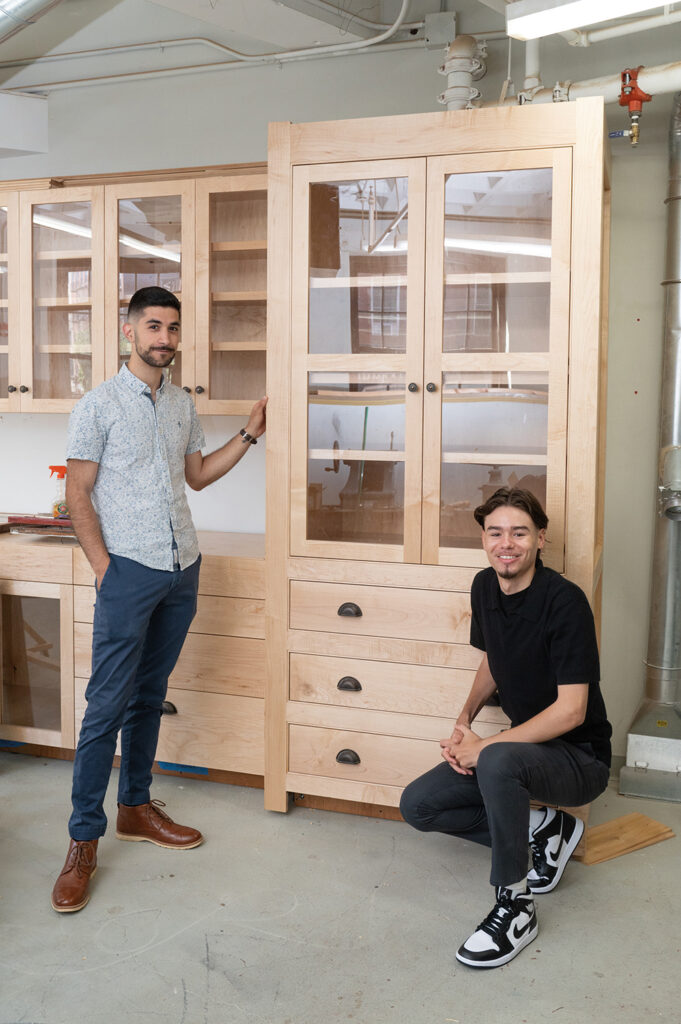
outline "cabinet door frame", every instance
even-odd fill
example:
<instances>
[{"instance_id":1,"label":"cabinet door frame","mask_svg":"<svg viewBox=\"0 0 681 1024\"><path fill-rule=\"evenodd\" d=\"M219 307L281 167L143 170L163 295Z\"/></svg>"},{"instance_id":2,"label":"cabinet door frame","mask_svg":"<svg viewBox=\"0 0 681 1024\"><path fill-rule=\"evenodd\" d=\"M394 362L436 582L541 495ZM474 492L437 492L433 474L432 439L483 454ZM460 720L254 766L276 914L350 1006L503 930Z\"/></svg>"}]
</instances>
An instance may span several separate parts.
<instances>
[{"instance_id":1,"label":"cabinet door frame","mask_svg":"<svg viewBox=\"0 0 681 1024\"><path fill-rule=\"evenodd\" d=\"M193 395L195 384L195 186L195 179L157 181L105 185L105 270L104 315L106 337L105 350L106 379L118 374L119 368L119 319L121 306L119 294L118 203L124 199L142 199L167 196L181 196L182 245L181 340L179 348L182 354L182 386Z\"/></svg>"},{"instance_id":2,"label":"cabinet door frame","mask_svg":"<svg viewBox=\"0 0 681 1024\"><path fill-rule=\"evenodd\" d=\"M547 491L546 510L550 523L543 555L545 563L561 573L565 566L565 542L567 443L567 381L570 328L570 264L571 244L572 148L560 148L430 157L428 161L428 208L425 337L425 378L436 383L436 391L424 402L424 498L423 563L487 567L488 561L483 549L444 547L440 545L441 443L442 422L441 381L445 370L492 371L519 370L548 372L549 384L547 440ZM444 186L448 174L548 168L553 172L551 243L549 346L547 352L527 353L442 353L443 319ZM489 457L481 455L480 462L491 462Z\"/></svg>"},{"instance_id":3,"label":"cabinet door frame","mask_svg":"<svg viewBox=\"0 0 681 1024\"><path fill-rule=\"evenodd\" d=\"M423 384L423 296L426 213L425 201L426 163L424 158L397 160L378 160L347 163L307 165L293 169L293 218L291 325L292 332L290 454L291 476L291 554L391 562L419 562L421 551L421 483ZM309 321L308 312L309 186L316 182L345 181L356 178L408 177L409 231L409 257L407 273L407 334L405 354L312 354L308 353ZM308 540L306 536L307 506L308 426L307 379L310 372L351 372L356 370L403 373L405 386L404 529L402 545L318 540ZM417 391L408 392L407 385L412 382L417 384Z\"/></svg>"},{"instance_id":4,"label":"cabinet door frame","mask_svg":"<svg viewBox=\"0 0 681 1024\"><path fill-rule=\"evenodd\" d=\"M267 173L227 176L198 180L196 186L196 292L195 379L198 385L204 389L202 393L196 395L196 407L199 414L248 415L254 402L263 395L255 395L238 399L215 399L211 397L211 244L210 201L212 195L234 192L267 192ZM266 259L267 255L266 229L263 239L253 239L252 251L263 251ZM266 341L261 345L235 344L235 352L256 349L266 350Z\"/></svg>"},{"instance_id":5,"label":"cabinet door frame","mask_svg":"<svg viewBox=\"0 0 681 1024\"><path fill-rule=\"evenodd\" d=\"M34 206L72 202L90 202L92 211L90 306L91 353L92 365L90 390L104 381L104 186L84 188L74 187L24 192L20 194L20 233L24 241L20 250L21 281L19 302L22 345L21 349L22 385L30 388L20 399L21 412L39 412L54 413L71 412L79 397L47 398L34 399L33 360L34 353L33 238L32 210Z\"/></svg>"},{"instance_id":6,"label":"cabinet door frame","mask_svg":"<svg viewBox=\"0 0 681 1024\"><path fill-rule=\"evenodd\" d=\"M60 729L56 730L6 723L2 723L2 701L0 698L0 736L7 740L71 749L75 747L74 700L73 592L72 584L28 582L0 579L0 596L39 597L59 600L60 607ZM2 687L1 666L0 667L0 688ZM0 646L2 640L0 623Z\"/></svg>"},{"instance_id":7,"label":"cabinet door frame","mask_svg":"<svg viewBox=\"0 0 681 1024\"><path fill-rule=\"evenodd\" d=\"M19 261L20 245L19 216L19 193L15 191L0 192L0 206L7 208L7 224L8 246L6 271L8 280L7 285L8 334L6 353L8 361L8 385L17 388L13 393L0 394L0 412L19 412L21 395L19 389L22 384L21 375L20 314L19 309L20 287ZM0 345L4 350L4 344L0 338Z\"/></svg>"}]
</instances>

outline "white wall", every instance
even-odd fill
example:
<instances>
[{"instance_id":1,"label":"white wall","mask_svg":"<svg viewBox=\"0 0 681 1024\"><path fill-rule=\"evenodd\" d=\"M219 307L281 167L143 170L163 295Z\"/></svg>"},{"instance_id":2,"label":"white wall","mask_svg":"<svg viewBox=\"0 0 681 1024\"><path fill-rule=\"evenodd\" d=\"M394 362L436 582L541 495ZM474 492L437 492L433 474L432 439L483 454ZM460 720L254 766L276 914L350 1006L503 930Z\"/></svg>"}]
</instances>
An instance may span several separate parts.
<instances>
[{"instance_id":1,"label":"white wall","mask_svg":"<svg viewBox=\"0 0 681 1024\"><path fill-rule=\"evenodd\" d=\"M440 53L400 51L263 68L58 92L50 97L50 151L47 155L0 160L0 179L265 160L268 120L303 121L434 110L444 81L436 74ZM664 249L666 170L665 131L670 97L658 97L644 111L642 145L633 153L625 141L615 143L613 186L613 232L602 657L604 691L615 729L615 753L624 754L626 732L643 691L642 661L646 651L662 333L662 268ZM0 419L0 511L46 509L51 493L46 466L63 459L66 416L5 416ZM231 476L190 500L199 528L263 531L264 527L264 445L253 448ZM663 42L634 41L575 52L561 42L543 49L545 79L590 77L640 63L655 64L678 58L680 33L669 30ZM480 84L489 100L497 97L505 70L505 48L493 43L490 75ZM214 417L205 421L209 448L216 447L243 422ZM607 110L613 126L624 126L627 115L614 105Z\"/></svg>"}]
</instances>

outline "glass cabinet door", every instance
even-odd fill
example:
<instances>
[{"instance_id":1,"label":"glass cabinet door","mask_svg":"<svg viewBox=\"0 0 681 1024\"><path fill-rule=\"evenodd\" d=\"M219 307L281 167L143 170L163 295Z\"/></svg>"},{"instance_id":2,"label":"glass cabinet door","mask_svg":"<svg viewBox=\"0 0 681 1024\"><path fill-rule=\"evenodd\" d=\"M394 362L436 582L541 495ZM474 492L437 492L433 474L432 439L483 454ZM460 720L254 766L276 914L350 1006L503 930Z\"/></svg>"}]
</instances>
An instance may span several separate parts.
<instances>
[{"instance_id":1,"label":"glass cabinet door","mask_svg":"<svg viewBox=\"0 0 681 1024\"><path fill-rule=\"evenodd\" d=\"M22 583L0 579L0 736L4 739L67 747L74 747L73 688L73 642L72 587L55 584Z\"/></svg>"},{"instance_id":2,"label":"glass cabinet door","mask_svg":"<svg viewBox=\"0 0 681 1024\"><path fill-rule=\"evenodd\" d=\"M22 288L31 287L31 301L23 306L21 408L27 411L68 411L80 397L103 379L103 189L53 189L48 191L22 194Z\"/></svg>"},{"instance_id":3,"label":"glass cabinet door","mask_svg":"<svg viewBox=\"0 0 681 1024\"><path fill-rule=\"evenodd\" d=\"M554 568L563 569L569 283L571 168L568 150L433 159L429 161L427 286L424 427L424 561L443 564L487 565L473 511L501 486L518 486L534 492L550 518L544 560Z\"/></svg>"},{"instance_id":4,"label":"glass cabinet door","mask_svg":"<svg viewBox=\"0 0 681 1024\"><path fill-rule=\"evenodd\" d=\"M294 183L292 425L292 552L364 559L420 561L423 278L425 214L425 160L299 168L294 174Z\"/></svg>"},{"instance_id":5,"label":"glass cabinet door","mask_svg":"<svg viewBox=\"0 0 681 1024\"><path fill-rule=\"evenodd\" d=\"M174 360L165 372L171 382L192 393L194 386L194 186L193 182L172 181L161 184L106 186L107 259L107 377L117 373L130 354L130 344L121 329L126 320L129 301L135 292L144 287L161 287L173 293L181 301L181 342Z\"/></svg>"},{"instance_id":6,"label":"glass cabinet door","mask_svg":"<svg viewBox=\"0 0 681 1024\"><path fill-rule=\"evenodd\" d=\"M255 401L265 394L267 279L267 179L265 174L253 174L207 180L197 183L197 294L196 379L197 409L203 413L247 414Z\"/></svg>"},{"instance_id":7,"label":"glass cabinet door","mask_svg":"<svg viewBox=\"0 0 681 1024\"><path fill-rule=\"evenodd\" d=\"M18 411L20 406L20 360L18 320L19 312L18 294L19 266L18 262L19 252L18 245L19 237L18 194L0 193L0 411Z\"/></svg>"}]
</instances>

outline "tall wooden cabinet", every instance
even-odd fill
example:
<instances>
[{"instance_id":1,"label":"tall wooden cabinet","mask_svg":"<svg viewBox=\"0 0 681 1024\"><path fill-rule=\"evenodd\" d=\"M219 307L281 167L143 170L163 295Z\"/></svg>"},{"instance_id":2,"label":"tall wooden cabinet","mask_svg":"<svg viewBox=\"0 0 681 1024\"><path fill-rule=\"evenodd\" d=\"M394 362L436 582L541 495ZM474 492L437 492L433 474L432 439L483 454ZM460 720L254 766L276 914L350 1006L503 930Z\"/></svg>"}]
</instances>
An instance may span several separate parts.
<instances>
[{"instance_id":1,"label":"tall wooden cabinet","mask_svg":"<svg viewBox=\"0 0 681 1024\"><path fill-rule=\"evenodd\" d=\"M601 275L607 210L602 100L592 99L549 107L498 109L308 125L272 125L269 150L270 248L280 255L269 272L270 360L268 371L268 657L266 806L283 811L290 792L395 806L405 783L438 761L438 738L449 733L481 657L468 644L470 582L486 563L472 510L501 485L518 485L533 491L550 515L545 561L577 582L597 606L600 569L603 440L599 410L603 372ZM490 706L477 719L482 734L504 727L503 714Z\"/></svg>"}]
</instances>

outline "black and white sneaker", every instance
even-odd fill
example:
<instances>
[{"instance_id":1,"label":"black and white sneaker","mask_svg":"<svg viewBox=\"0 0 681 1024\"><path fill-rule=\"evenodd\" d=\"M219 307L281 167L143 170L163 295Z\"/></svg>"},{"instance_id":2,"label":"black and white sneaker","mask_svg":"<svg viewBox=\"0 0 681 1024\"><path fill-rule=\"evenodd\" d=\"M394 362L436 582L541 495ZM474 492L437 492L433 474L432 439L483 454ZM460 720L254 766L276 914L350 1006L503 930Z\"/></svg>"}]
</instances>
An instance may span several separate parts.
<instances>
[{"instance_id":1,"label":"black and white sneaker","mask_svg":"<svg viewBox=\"0 0 681 1024\"><path fill-rule=\"evenodd\" d=\"M457 960L471 967L486 968L498 967L509 962L526 946L534 940L538 933L538 925L532 895L528 892L521 894L516 894L508 888L498 887L496 891L497 897L496 905L465 943L459 949L456 954Z\"/></svg>"},{"instance_id":2,"label":"black and white sneaker","mask_svg":"<svg viewBox=\"0 0 681 1024\"><path fill-rule=\"evenodd\" d=\"M584 821L564 812L547 807L544 819L536 829L530 832L529 842L532 855L533 866L528 875L528 886L531 892L536 894L550 892L557 886L569 860L584 832Z\"/></svg>"}]
</instances>

